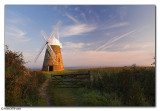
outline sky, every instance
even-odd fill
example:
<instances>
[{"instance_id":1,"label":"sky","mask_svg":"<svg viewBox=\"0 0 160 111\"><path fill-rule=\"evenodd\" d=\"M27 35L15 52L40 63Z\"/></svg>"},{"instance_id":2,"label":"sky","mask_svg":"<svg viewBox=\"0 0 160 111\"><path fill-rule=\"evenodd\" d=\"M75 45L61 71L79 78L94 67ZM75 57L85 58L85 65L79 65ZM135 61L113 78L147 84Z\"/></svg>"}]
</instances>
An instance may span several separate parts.
<instances>
[{"instance_id":1,"label":"sky","mask_svg":"<svg viewBox=\"0 0 160 111\"><path fill-rule=\"evenodd\" d=\"M9 50L10 49L14 51L19 51L23 53L25 61L27 62L26 67L31 68L41 68L43 63L45 51L44 49L41 55L35 64L34 60L39 51L45 43L45 42L40 32L42 29L46 34L49 37L53 29L58 21L62 21L60 25L57 29L55 35L57 38L57 33L59 33L59 39L62 44L62 49L61 49L64 67L106 67L129 66L135 64L138 66L149 66L153 63L155 54L155 5L5 5L5 44L9 46Z\"/></svg>"}]
</instances>

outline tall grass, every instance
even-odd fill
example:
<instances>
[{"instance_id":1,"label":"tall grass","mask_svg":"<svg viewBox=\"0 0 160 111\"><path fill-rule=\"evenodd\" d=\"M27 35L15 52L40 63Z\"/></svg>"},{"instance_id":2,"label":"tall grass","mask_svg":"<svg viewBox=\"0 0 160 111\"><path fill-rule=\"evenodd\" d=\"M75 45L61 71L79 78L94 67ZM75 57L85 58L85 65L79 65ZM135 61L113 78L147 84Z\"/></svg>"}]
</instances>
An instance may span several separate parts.
<instances>
[{"instance_id":1,"label":"tall grass","mask_svg":"<svg viewBox=\"0 0 160 111\"><path fill-rule=\"evenodd\" d=\"M93 71L92 74L92 80L91 89L95 90L99 90L99 91L108 93L109 94L115 94L122 99L123 104L127 106L155 106L155 68L138 68L134 67L129 69L124 69L118 72L109 72L102 70Z\"/></svg>"}]
</instances>

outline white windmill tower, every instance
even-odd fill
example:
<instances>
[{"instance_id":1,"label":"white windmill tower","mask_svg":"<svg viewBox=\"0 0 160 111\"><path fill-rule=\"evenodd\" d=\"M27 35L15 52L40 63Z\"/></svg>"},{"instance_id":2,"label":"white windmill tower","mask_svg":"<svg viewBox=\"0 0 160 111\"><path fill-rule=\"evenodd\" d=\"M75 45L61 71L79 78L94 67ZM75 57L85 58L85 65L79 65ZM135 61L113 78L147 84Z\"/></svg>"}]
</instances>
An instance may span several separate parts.
<instances>
[{"instance_id":1,"label":"white windmill tower","mask_svg":"<svg viewBox=\"0 0 160 111\"><path fill-rule=\"evenodd\" d=\"M45 71L60 71L64 70L62 56L61 51L62 45L59 40L59 36L58 34L58 39L56 39L54 35L52 34L54 34L56 29L60 23L60 21L59 21L54 28L49 38L47 40L47 38L44 32L42 30L41 33L46 42L36 57L35 61L36 61L41 53L47 44L47 48L45 54L43 65L42 70Z\"/></svg>"}]
</instances>

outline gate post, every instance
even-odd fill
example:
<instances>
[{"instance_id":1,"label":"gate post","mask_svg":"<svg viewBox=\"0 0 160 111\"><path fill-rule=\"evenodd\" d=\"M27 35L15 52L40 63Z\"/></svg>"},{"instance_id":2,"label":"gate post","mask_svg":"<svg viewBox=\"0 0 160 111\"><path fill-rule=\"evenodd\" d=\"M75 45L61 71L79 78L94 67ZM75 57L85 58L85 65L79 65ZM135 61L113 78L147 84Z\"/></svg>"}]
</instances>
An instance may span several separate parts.
<instances>
[{"instance_id":1,"label":"gate post","mask_svg":"<svg viewBox=\"0 0 160 111\"><path fill-rule=\"evenodd\" d=\"M90 81L90 70L88 71L89 77L89 83Z\"/></svg>"},{"instance_id":2,"label":"gate post","mask_svg":"<svg viewBox=\"0 0 160 111\"><path fill-rule=\"evenodd\" d=\"M90 70L88 71L89 77L89 89L91 86L91 77Z\"/></svg>"}]
</instances>

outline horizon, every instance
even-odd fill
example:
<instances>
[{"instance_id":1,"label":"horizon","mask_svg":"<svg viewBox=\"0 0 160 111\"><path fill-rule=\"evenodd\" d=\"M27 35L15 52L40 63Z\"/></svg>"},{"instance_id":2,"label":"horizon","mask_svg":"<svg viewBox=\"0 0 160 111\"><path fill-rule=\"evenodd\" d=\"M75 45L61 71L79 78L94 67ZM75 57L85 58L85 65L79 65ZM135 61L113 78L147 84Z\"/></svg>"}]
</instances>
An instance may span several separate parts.
<instances>
[{"instance_id":1,"label":"horizon","mask_svg":"<svg viewBox=\"0 0 160 111\"><path fill-rule=\"evenodd\" d=\"M94 69L99 68L118 68L129 67L133 67L134 64L130 65L124 66L77 66L73 67L75 66L71 67L64 67L64 70L68 70L81 69L89 69L96 68ZM32 71L41 70L43 69L39 67L35 68L37 67L33 67L31 68L26 68L29 70L34 70ZM156 67L154 65L150 66L139 66L135 64L135 67Z\"/></svg>"},{"instance_id":2,"label":"horizon","mask_svg":"<svg viewBox=\"0 0 160 111\"><path fill-rule=\"evenodd\" d=\"M45 51L44 49L42 53L36 63L34 63L34 59L38 53L43 44L45 43L43 39L40 34L41 29L45 31L48 36L51 32L59 19L62 23L58 29L60 36L60 41L63 47L61 51L64 67L80 67L78 66L88 67L92 66L97 67L116 66L114 67L123 66L128 66L134 64L138 66L151 66L154 60L153 57L155 57L155 5L89 5L43 5L39 6L31 5L33 6L27 5L20 6L18 5L5 5L5 45L8 45L10 50L23 52L24 58L26 62L32 61L25 65L27 68L31 68L35 67L42 68L44 57Z\"/></svg>"}]
</instances>

